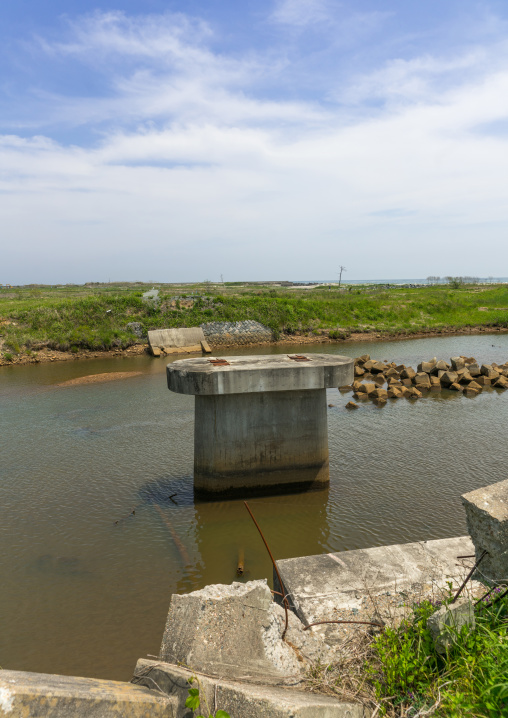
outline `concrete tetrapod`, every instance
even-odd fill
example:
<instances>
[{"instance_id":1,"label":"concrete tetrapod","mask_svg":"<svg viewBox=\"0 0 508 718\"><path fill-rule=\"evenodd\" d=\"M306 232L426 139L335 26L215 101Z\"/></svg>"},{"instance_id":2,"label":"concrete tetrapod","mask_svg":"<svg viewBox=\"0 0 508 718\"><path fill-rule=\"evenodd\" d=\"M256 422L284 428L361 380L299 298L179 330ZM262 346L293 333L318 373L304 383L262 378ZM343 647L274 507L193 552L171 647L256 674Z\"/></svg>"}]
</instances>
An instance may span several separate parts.
<instances>
[{"instance_id":1,"label":"concrete tetrapod","mask_svg":"<svg viewBox=\"0 0 508 718\"><path fill-rule=\"evenodd\" d=\"M175 361L167 366L168 388L174 392L195 395L194 482L196 492L203 495L231 494L293 488L317 488L329 482L326 389L353 382L354 362L349 356L312 354L306 355L238 356L221 359L207 357Z\"/></svg>"}]
</instances>

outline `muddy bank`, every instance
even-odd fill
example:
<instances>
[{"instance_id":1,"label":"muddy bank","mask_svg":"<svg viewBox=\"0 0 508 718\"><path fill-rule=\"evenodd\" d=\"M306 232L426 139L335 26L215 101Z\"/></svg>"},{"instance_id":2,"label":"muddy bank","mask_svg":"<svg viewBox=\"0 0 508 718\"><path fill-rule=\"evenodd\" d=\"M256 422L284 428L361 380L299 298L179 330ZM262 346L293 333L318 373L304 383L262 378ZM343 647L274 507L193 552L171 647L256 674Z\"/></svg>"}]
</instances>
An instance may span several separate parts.
<instances>
[{"instance_id":1,"label":"muddy bank","mask_svg":"<svg viewBox=\"0 0 508 718\"><path fill-rule=\"evenodd\" d=\"M131 371L129 372L114 372L88 375L72 379L58 384L59 387L66 387L78 385L97 383L102 383L108 381L112 381L124 379L136 376L142 375L142 372L138 371Z\"/></svg>"},{"instance_id":2,"label":"muddy bank","mask_svg":"<svg viewBox=\"0 0 508 718\"><path fill-rule=\"evenodd\" d=\"M148 345L143 343L134 345L126 349L116 349L108 351L101 351L81 350L77 352L64 352L45 348L39 351L28 354L24 354L14 355L11 361L7 361L4 357L0 357L0 366L33 364L53 362L83 360L90 359L135 356L147 352Z\"/></svg>"},{"instance_id":3,"label":"muddy bank","mask_svg":"<svg viewBox=\"0 0 508 718\"><path fill-rule=\"evenodd\" d=\"M277 340L253 343L251 344L241 343L242 348L249 347L288 345L323 344L332 344L339 345L344 343L379 340L392 341L448 336L459 336L507 333L508 328L478 325L473 327L455 328L446 328L435 330L424 330L416 333L398 332L358 332L346 333L339 339L330 337L327 330L323 330L318 334L303 334L281 335ZM133 356L145 353L150 353L148 344L144 342L130 346L126 349L114 349L107 351L80 350L76 352L64 352L46 348L30 354L15 354L9 362L4 356L0 356L0 366L35 364L49 362L85 360L89 359ZM224 344L219 348L212 347L213 352L219 354L221 349L230 348L240 345L234 342Z\"/></svg>"}]
</instances>

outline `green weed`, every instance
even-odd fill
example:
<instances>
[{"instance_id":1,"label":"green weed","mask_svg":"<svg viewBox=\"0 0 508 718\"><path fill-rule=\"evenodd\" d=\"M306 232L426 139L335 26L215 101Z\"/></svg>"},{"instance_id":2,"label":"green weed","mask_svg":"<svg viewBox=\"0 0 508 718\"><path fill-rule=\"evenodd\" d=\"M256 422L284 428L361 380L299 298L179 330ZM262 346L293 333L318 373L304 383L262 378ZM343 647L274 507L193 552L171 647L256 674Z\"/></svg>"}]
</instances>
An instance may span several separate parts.
<instances>
[{"instance_id":1,"label":"green weed","mask_svg":"<svg viewBox=\"0 0 508 718\"><path fill-rule=\"evenodd\" d=\"M481 325L487 327L508 327L508 288L503 285L473 286L463 285L453 288L449 285L438 285L421 288L381 288L370 286L355 287L352 291L323 288L308 290L239 286L225 283L217 294L208 286L185 287L185 295L173 286L159 287L161 302L157 307L143 302L139 286L77 286L34 288L16 288L16 292L0 290L0 324L5 346L17 354L23 347L37 350L46 347L62 350L78 349L101 350L114 347L125 348L139 340L125 327L132 321L140 322L144 330L199 325L206 322L256 320L270 328L275 340L284 334L310 333L330 328L329 336L334 339L344 339L352 332L371 332L409 336L425 330L452 330ZM176 296L193 298L193 305L183 307L179 299L173 309L167 300Z\"/></svg>"},{"instance_id":2,"label":"green weed","mask_svg":"<svg viewBox=\"0 0 508 718\"><path fill-rule=\"evenodd\" d=\"M478 718L491 718L508 715L508 602L504 599L493 606L484 607L477 611L475 628L464 627L456 634L453 646L442 656L435 651L430 633L426 625L427 618L436 610L436 605L427 599L414 607L413 614L396 629L386 629L373 642L372 655L365 665L365 670L375 690L376 698L382 707L380 715L403 714L410 717L425 709L435 716L457 718L468 715Z\"/></svg>"},{"instance_id":3,"label":"green weed","mask_svg":"<svg viewBox=\"0 0 508 718\"><path fill-rule=\"evenodd\" d=\"M189 695L186 700L185 705L193 711L195 711L201 706L200 685L199 679L195 676L193 676L188 681L191 685L195 680L198 684L198 688L189 688L188 691ZM230 718L230 715L226 711L219 709L213 713L210 709L204 696L204 702L205 702L207 718ZM206 717L200 714L195 718L204 718Z\"/></svg>"}]
</instances>

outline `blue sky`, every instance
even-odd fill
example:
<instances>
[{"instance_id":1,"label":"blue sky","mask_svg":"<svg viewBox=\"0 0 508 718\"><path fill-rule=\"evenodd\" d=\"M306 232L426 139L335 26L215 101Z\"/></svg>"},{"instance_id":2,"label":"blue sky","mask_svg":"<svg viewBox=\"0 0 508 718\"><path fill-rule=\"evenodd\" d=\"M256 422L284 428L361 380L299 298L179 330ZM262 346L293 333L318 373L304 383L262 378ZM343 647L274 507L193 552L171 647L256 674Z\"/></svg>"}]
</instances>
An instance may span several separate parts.
<instances>
[{"instance_id":1,"label":"blue sky","mask_svg":"<svg viewBox=\"0 0 508 718\"><path fill-rule=\"evenodd\" d=\"M0 229L2 240L0 283L73 282L120 280L173 281L330 278L345 264L350 279L447 275L505 276L507 272L508 76L508 4L499 2L385 2L318 0L214 0L105 2L6 0L0 5Z\"/></svg>"}]
</instances>

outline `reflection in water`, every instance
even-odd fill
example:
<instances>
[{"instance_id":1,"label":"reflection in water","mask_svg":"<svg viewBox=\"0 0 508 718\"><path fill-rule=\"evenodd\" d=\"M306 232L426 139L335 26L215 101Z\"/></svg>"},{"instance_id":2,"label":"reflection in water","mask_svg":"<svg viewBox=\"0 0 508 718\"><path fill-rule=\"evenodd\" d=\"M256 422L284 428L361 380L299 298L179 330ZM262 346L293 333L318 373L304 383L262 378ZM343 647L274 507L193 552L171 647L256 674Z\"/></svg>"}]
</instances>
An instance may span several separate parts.
<instances>
[{"instance_id":1,"label":"reflection in water","mask_svg":"<svg viewBox=\"0 0 508 718\"><path fill-rule=\"evenodd\" d=\"M51 579L54 575L58 575L82 577L86 577L90 575L90 571L85 568L81 559L77 557L61 556L54 556L50 554L43 554L27 564L27 570L34 571L43 574Z\"/></svg>"},{"instance_id":2,"label":"reflection in water","mask_svg":"<svg viewBox=\"0 0 508 718\"><path fill-rule=\"evenodd\" d=\"M158 652L171 594L195 589L207 584L272 576L271 562L242 501L195 502L192 487L194 398L171 393L166 389L164 363L145 356L135 358L0 368L0 434L2 441L0 492L0 574L3 580L0 595L0 666L9 668L128 680L137 657ZM390 402L381 411L369 402L352 413L343 409L350 396L328 391L328 412L331 482L328 490L248 500L276 558L459 535L466 531L459 494L504 478L508 449L501 432L508 419L508 392L486 391L474 400L448 391L414 402ZM423 358L469 354L481 361L504 362L508 357L508 335L389 342L260 349L255 352L331 352L356 356L364 354L414 365ZM57 383L93 372L142 370L143 374L126 381L56 388ZM246 570L240 579L235 572L242 553Z\"/></svg>"},{"instance_id":3,"label":"reflection in water","mask_svg":"<svg viewBox=\"0 0 508 718\"><path fill-rule=\"evenodd\" d=\"M257 530L249 516L242 500L196 503L196 540L203 566L202 583L229 583L234 580L245 581L255 578L272 576L271 562ZM249 498L248 502L276 558L304 555L322 545L328 531L326 524L326 508L328 497L328 488L297 495L289 494L264 498ZM241 578L235 574L241 554L244 558L244 572Z\"/></svg>"}]
</instances>

